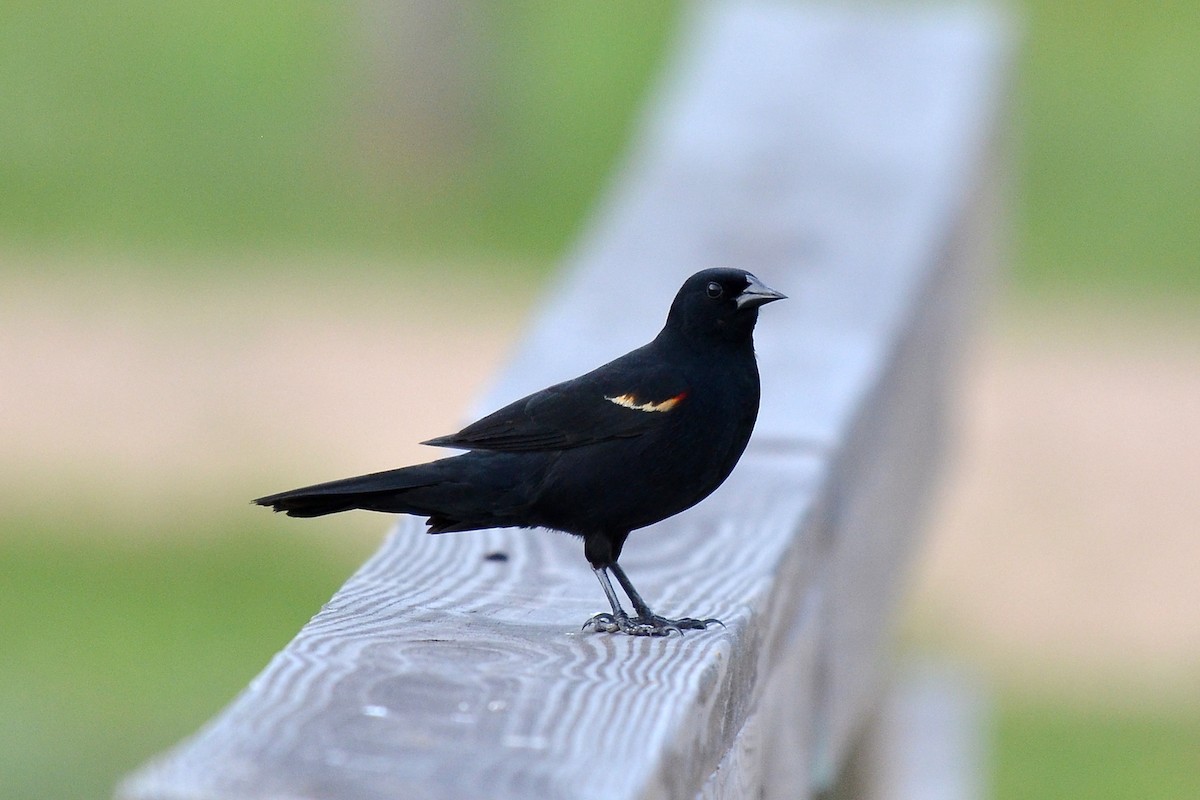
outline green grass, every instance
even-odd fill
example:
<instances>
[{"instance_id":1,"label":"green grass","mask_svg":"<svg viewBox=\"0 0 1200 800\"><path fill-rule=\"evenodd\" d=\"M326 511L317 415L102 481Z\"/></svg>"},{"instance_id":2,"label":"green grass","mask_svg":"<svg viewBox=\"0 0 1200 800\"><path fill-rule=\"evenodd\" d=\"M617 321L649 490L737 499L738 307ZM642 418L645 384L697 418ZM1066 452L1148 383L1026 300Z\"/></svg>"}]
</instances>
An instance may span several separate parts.
<instances>
[{"instance_id":1,"label":"green grass","mask_svg":"<svg viewBox=\"0 0 1200 800\"><path fill-rule=\"evenodd\" d=\"M6 520L0 550L5 578L0 584L0 636L5 657L0 658L0 772L4 798L107 798L118 776L191 732L233 698L349 575L362 554L339 554L302 536L283 537L264 528L216 534L211 530L172 530L168 539L121 543L122 536L89 530L86 538Z\"/></svg>"},{"instance_id":2,"label":"green grass","mask_svg":"<svg viewBox=\"0 0 1200 800\"><path fill-rule=\"evenodd\" d=\"M0 239L36 246L126 249L165 248L361 249L502 252L545 256L562 248L607 174L663 48L674 14L675 3L614 2L554 5L526 2L475 5L478 36L461 55L479 63L471 148L453 169L424 174L423 167L370 159L359 146L373 97L362 90L362 23L346 7L312 2L240 3L222 0L167 4L136 0L106 0L93 4L12 2L0 8Z\"/></svg>"},{"instance_id":3,"label":"green grass","mask_svg":"<svg viewBox=\"0 0 1200 800\"><path fill-rule=\"evenodd\" d=\"M214 0L169 5L141 0L108 0L89 4L16 2L0 8L0 242L59 249L342 250L395 253L482 253L544 265L570 241L621 150L640 101L661 64L679 4L630 1L554 5L526 0L474 5L476 37L463 52L479 66L465 124L468 147L441 165L417 152L418 166L371 157L361 146L361 121L372 96L362 93L361 21L336 4ZM1200 114L1200 5L1186 0L1142 4L1133 0L1026 0L1024 45L1014 107L1019 137L1016 277L1024 289L1199 292L1200 160L1194 153Z\"/></svg>"},{"instance_id":4,"label":"green grass","mask_svg":"<svg viewBox=\"0 0 1200 800\"><path fill-rule=\"evenodd\" d=\"M320 213L325 166L311 169L333 107L329 75L334 68L335 13L316 3L238 3L203 0L181 4L111 0L97 3L7 3L0 15L0 100L6 123L0 127L0 182L5 188L0 223L11 235L47 238L82 244L173 242L185 247L257 237L273 229L302 230Z\"/></svg>"},{"instance_id":5,"label":"green grass","mask_svg":"<svg viewBox=\"0 0 1200 800\"><path fill-rule=\"evenodd\" d=\"M1101 704L1088 708L1071 707L1027 698L1013 698L1001 705L995 752L995 797L999 800L1061 800L1066 797L1093 800L1182 800L1200 797L1200 718L1195 713L1113 710Z\"/></svg>"},{"instance_id":6,"label":"green grass","mask_svg":"<svg viewBox=\"0 0 1200 800\"><path fill-rule=\"evenodd\" d=\"M1019 125L1023 141L1020 156L1017 278L1025 287L1165 292L1200 292L1200 160L1197 156L1200 121L1200 4L1186 0L1142 4L1133 0L1044 0L1026 3L1028 39L1019 88Z\"/></svg>"}]
</instances>

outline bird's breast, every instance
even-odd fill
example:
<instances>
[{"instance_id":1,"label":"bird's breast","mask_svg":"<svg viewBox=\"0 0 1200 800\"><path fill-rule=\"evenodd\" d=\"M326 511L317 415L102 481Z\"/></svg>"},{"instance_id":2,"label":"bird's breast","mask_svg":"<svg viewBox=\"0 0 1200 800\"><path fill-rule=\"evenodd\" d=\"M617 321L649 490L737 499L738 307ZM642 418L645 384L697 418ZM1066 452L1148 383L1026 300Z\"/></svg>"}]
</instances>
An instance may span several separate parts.
<instances>
[{"instance_id":1,"label":"bird's breast","mask_svg":"<svg viewBox=\"0 0 1200 800\"><path fill-rule=\"evenodd\" d=\"M698 381L686 390L663 398L613 395L633 413L654 415L659 423L643 434L562 451L546 473L536 504L549 527L580 533L599 530L633 530L667 518L701 501L726 479L745 449L757 414L758 394L756 376L727 376L728 381Z\"/></svg>"}]
</instances>

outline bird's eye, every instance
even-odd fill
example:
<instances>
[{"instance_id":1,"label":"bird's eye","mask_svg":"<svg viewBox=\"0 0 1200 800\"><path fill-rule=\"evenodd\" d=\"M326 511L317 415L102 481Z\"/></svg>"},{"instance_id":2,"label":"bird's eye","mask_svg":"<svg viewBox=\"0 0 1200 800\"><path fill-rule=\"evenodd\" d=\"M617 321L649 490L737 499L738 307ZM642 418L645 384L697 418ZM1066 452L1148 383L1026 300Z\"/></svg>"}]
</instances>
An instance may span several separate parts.
<instances>
[{"instance_id":1,"label":"bird's eye","mask_svg":"<svg viewBox=\"0 0 1200 800\"><path fill-rule=\"evenodd\" d=\"M711 282L707 286L707 296L714 299L720 297L723 293L723 288L719 283Z\"/></svg>"}]
</instances>

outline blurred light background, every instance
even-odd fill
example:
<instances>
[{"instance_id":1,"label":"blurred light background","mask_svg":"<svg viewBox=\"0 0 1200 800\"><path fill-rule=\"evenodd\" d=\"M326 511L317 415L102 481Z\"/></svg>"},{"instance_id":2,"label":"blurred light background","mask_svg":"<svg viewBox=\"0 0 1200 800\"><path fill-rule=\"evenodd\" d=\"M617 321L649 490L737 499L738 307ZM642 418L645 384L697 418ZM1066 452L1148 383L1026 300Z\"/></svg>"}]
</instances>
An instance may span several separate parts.
<instances>
[{"instance_id":1,"label":"blurred light background","mask_svg":"<svg viewBox=\"0 0 1200 800\"><path fill-rule=\"evenodd\" d=\"M424 455L414 442L449 430L504 356L611 170L667 48L681 5L620 0L583 4L441 0L361 0L353 3L105 0L89 4L0 2L0 642L0 796L19 798L106 797L117 776L194 729L234 696L375 546L387 523L368 514L285 526L248 506L249 497L312 480L390 467ZM904 647L955 659L984 675L994 691L993 773L997 798L1200 798L1200 264L1200 3L1120 0L1026 1L1015 8L1025 34L1011 111L1016 147L1013 267L980 337L962 396L961 434L904 625Z\"/></svg>"}]
</instances>

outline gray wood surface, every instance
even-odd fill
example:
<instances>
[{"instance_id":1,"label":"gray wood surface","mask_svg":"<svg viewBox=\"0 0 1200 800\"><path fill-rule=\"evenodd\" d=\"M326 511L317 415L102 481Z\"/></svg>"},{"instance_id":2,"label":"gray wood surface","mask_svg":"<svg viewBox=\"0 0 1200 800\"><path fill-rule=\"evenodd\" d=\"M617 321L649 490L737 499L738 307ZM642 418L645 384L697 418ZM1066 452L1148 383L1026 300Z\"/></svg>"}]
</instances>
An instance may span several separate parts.
<instances>
[{"instance_id":1,"label":"gray wood surface","mask_svg":"<svg viewBox=\"0 0 1200 800\"><path fill-rule=\"evenodd\" d=\"M915 662L898 668L854 759L862 772L858 777L858 794L844 796L867 800L983 800L989 796L987 750L990 708L977 676L954 666Z\"/></svg>"},{"instance_id":2,"label":"gray wood surface","mask_svg":"<svg viewBox=\"0 0 1200 800\"><path fill-rule=\"evenodd\" d=\"M477 412L590 368L653 337L680 282L698 268L724 264L745 267L792 298L762 310L757 340L763 383L762 416L747 455L724 486L697 508L631 536L621 563L657 611L721 617L728 627L658 641L583 632L578 625L605 604L576 539L544 531L501 531L428 537L416 520L400 521L383 546L232 704L199 732L130 776L117 791L120 798L680 798L803 797L832 782L879 692L890 613L936 467L948 402L946 394L973 291L992 251L994 133L1005 54L1002 26L983 11L869 10L716 1L693 7L674 61L640 128L637 145L545 303L528 337ZM511 555L507 563L484 560L495 549Z\"/></svg>"}]
</instances>

